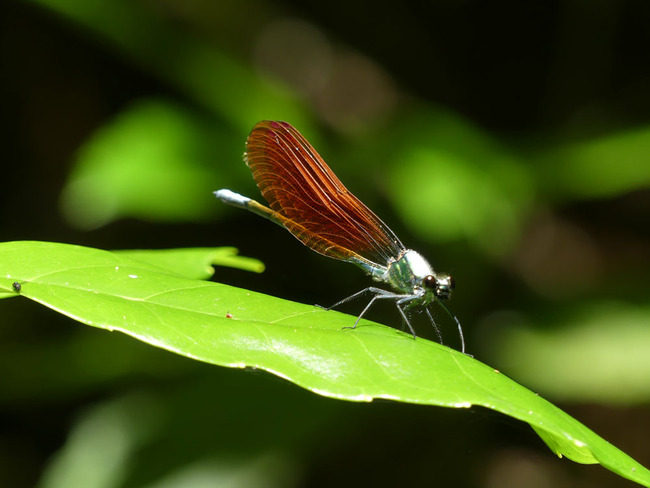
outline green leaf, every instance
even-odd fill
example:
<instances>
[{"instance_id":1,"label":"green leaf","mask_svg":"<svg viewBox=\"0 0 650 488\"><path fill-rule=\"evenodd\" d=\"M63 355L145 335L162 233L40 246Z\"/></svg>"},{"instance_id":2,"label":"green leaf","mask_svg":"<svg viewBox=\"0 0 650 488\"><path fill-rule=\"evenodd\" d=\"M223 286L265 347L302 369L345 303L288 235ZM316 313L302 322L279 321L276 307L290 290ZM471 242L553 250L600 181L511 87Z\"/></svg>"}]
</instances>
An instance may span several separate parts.
<instances>
[{"instance_id":1,"label":"green leaf","mask_svg":"<svg viewBox=\"0 0 650 488\"><path fill-rule=\"evenodd\" d=\"M195 359L227 367L251 367L268 371L321 395L352 401L369 401L379 398L405 402L463 408L479 405L496 410L529 423L555 453L581 463L598 463L626 478L650 487L650 471L550 403L486 365L462 353L384 326L363 320L355 330L341 330L355 319L351 316L287 301L221 284L188 279L149 263L115 253L69 245L38 242L11 242L0 245L0 289L7 293L20 294L88 325L123 332L148 343ZM13 281L21 282L21 292L12 291Z\"/></svg>"},{"instance_id":2,"label":"green leaf","mask_svg":"<svg viewBox=\"0 0 650 488\"><path fill-rule=\"evenodd\" d=\"M265 268L263 263L255 259L237 255L237 249L232 247L223 247L219 248L200 248L157 250L137 250L113 251L119 255L148 263L165 269L181 276L194 279L208 279L213 276L214 272L212 265L226 266L259 273L263 272Z\"/></svg>"}]
</instances>

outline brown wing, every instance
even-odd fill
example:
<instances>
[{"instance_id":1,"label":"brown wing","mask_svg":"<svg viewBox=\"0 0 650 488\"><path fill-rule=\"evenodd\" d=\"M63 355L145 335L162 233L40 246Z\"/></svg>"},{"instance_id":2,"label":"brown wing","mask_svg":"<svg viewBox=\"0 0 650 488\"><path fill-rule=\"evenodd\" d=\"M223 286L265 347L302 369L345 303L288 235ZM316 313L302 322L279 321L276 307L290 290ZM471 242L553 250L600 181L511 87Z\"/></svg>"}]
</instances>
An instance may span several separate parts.
<instances>
[{"instance_id":1,"label":"brown wing","mask_svg":"<svg viewBox=\"0 0 650 488\"><path fill-rule=\"evenodd\" d=\"M327 256L343 260L362 259L385 267L390 258L395 258L404 250L404 246L390 229L370 210L359 200L347 190L307 140L287 122L263 121L255 125L247 140L245 159L262 194L273 210L287 219L283 224L301 242L315 251Z\"/></svg>"}]
</instances>

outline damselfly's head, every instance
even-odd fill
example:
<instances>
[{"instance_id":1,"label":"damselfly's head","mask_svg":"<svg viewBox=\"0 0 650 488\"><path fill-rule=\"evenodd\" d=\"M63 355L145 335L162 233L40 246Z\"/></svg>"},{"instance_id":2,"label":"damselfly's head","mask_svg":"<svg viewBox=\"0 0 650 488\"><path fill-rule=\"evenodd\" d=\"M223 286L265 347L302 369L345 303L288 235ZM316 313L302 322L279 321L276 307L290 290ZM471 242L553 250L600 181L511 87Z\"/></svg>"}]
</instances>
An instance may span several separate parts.
<instances>
[{"instance_id":1,"label":"damselfly's head","mask_svg":"<svg viewBox=\"0 0 650 488\"><path fill-rule=\"evenodd\" d=\"M448 299L455 287L454 279L449 275L443 274L438 275L427 275L423 280L423 286L427 291L431 291L437 299L442 300Z\"/></svg>"}]
</instances>

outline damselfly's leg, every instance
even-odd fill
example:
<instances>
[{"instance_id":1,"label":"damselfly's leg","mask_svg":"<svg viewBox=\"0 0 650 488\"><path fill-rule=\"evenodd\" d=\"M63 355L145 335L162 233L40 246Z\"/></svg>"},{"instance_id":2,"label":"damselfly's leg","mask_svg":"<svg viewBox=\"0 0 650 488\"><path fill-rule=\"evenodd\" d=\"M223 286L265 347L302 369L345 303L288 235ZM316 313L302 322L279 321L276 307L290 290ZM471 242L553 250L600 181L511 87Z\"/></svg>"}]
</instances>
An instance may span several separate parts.
<instances>
[{"instance_id":1,"label":"damselfly's leg","mask_svg":"<svg viewBox=\"0 0 650 488\"><path fill-rule=\"evenodd\" d=\"M447 313L456 322L461 342L461 352L465 354L465 342L461 324L460 323L459 319L450 311L442 301L438 301L438 302Z\"/></svg>"},{"instance_id":2,"label":"damselfly's leg","mask_svg":"<svg viewBox=\"0 0 650 488\"><path fill-rule=\"evenodd\" d=\"M374 295L386 294L395 295L392 292L375 287L368 287L354 294L343 299L328 307L324 307L317 304L315 306L322 308L326 310L330 310L334 309L343 304L353 300L369 292L376 294Z\"/></svg>"},{"instance_id":3,"label":"damselfly's leg","mask_svg":"<svg viewBox=\"0 0 650 488\"><path fill-rule=\"evenodd\" d=\"M437 337L440 344L444 344L442 338L441 333L430 311L427 306L426 308L425 306L425 310L428 316L429 320L430 320L435 331Z\"/></svg>"},{"instance_id":4,"label":"damselfly's leg","mask_svg":"<svg viewBox=\"0 0 650 488\"><path fill-rule=\"evenodd\" d=\"M412 299L417 297L417 295L412 295L396 294L393 292L375 287L369 287L341 300L325 310L330 310L357 298L362 295L368 293L374 293L374 295L370 301L365 307L357 318L353 326L349 327L344 327L344 329L355 329L361 319L370 308L375 301L381 299L393 299L399 302L400 301L406 299ZM397 307L405 322L408 326L414 337L415 337L415 333L405 313L400 306Z\"/></svg>"},{"instance_id":5,"label":"damselfly's leg","mask_svg":"<svg viewBox=\"0 0 650 488\"><path fill-rule=\"evenodd\" d=\"M406 304L406 308L408 308L408 302L422 297L419 295L399 295L395 298L399 298L396 302L396 306L402 316L404 322L408 327L412 334L414 339L417 338L416 334L404 309L403 304Z\"/></svg>"},{"instance_id":6,"label":"damselfly's leg","mask_svg":"<svg viewBox=\"0 0 650 488\"><path fill-rule=\"evenodd\" d=\"M351 327L344 327L344 329L355 329L357 326L360 320L364 315L370 308L375 301L379 299L397 299L404 296L402 295L398 295L392 292L377 288L371 287L362 291L372 290L375 294L370 301L362 311L360 315L357 318L353 326Z\"/></svg>"}]
</instances>

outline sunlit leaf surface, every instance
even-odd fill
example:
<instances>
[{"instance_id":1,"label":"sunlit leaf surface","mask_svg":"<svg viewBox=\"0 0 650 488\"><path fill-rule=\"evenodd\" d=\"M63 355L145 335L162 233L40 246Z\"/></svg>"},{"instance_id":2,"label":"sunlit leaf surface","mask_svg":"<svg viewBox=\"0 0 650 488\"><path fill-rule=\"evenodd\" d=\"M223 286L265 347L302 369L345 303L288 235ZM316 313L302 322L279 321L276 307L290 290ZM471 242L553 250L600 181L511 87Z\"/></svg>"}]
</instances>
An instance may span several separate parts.
<instances>
[{"instance_id":1,"label":"sunlit leaf surface","mask_svg":"<svg viewBox=\"0 0 650 488\"><path fill-rule=\"evenodd\" d=\"M352 401L369 401L377 398L458 408L479 405L496 410L529 423L555 453L581 463L599 463L620 475L650 486L650 472L555 406L486 365L455 350L367 321L362 321L356 330L341 330L353 320L350 316L219 284L184 278L175 271L110 252L68 245L37 242L13 242L0 245L1 286L6 296L21 296L31 299L88 325L125 333L153 345L199 360L227 367L250 367L268 371L321 395ZM20 292L14 291L13 282L22 283Z\"/></svg>"}]
</instances>

